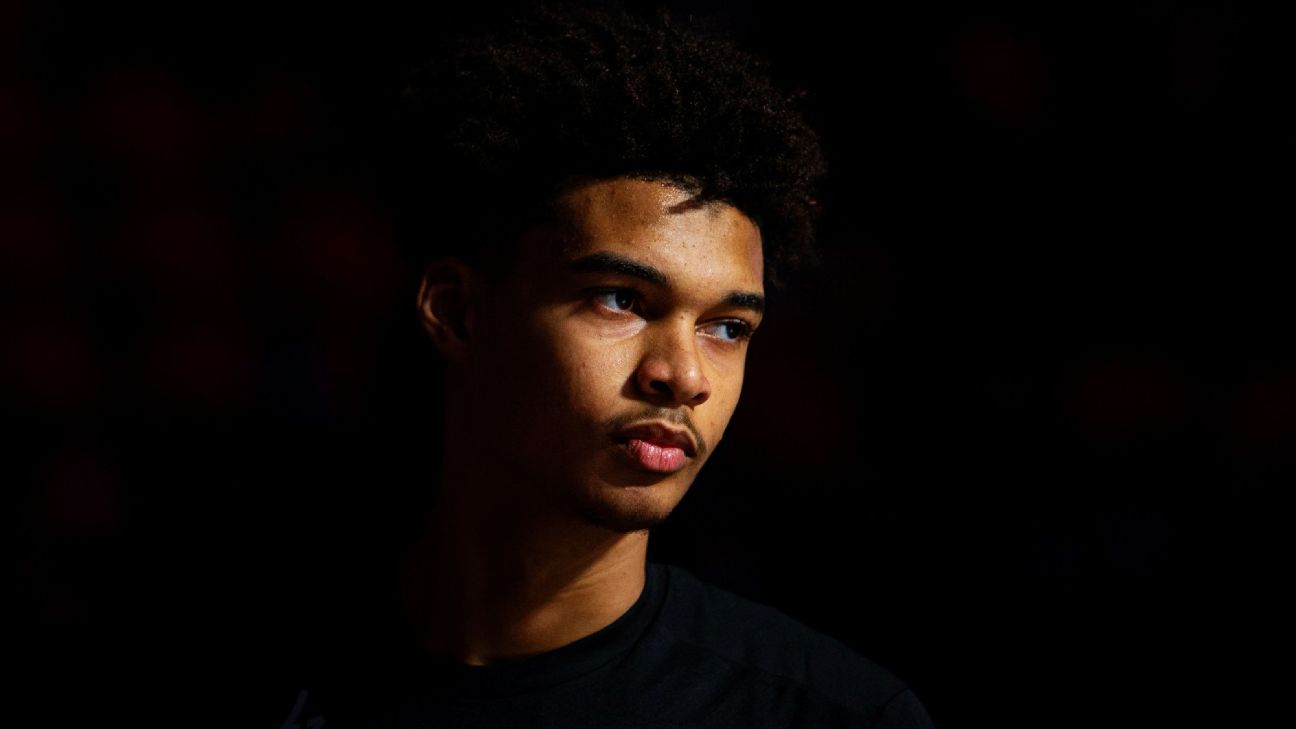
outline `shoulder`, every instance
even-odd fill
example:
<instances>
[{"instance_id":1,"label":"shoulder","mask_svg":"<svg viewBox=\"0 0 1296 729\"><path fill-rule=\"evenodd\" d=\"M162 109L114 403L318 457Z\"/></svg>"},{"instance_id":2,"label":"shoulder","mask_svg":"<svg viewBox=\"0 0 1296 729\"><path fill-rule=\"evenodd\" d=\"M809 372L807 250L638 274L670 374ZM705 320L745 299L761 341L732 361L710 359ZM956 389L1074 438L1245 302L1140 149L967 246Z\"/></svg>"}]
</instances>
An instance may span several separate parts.
<instances>
[{"instance_id":1,"label":"shoulder","mask_svg":"<svg viewBox=\"0 0 1296 729\"><path fill-rule=\"evenodd\" d=\"M931 722L909 686L887 669L864 656L845 643L808 626L780 610L703 581L683 567L669 565L670 595L662 626L672 639L708 652L728 662L762 675L765 680L798 687L864 719L867 726L892 727L929 727Z\"/></svg>"}]
</instances>

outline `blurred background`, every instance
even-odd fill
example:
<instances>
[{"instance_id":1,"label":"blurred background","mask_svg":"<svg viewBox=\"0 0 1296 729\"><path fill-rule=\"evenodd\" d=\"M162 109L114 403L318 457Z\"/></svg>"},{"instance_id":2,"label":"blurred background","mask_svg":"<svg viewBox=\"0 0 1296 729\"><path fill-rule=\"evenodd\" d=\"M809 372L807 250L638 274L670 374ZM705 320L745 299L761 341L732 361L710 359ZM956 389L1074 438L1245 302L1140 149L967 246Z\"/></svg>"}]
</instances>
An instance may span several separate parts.
<instances>
[{"instance_id":1,"label":"blurred background","mask_svg":"<svg viewBox=\"0 0 1296 729\"><path fill-rule=\"evenodd\" d=\"M678 11L722 17L745 47L769 58L780 83L807 91L803 107L826 147L824 267L799 288L777 296L750 353L747 387L725 441L668 524L654 534L651 556L779 609L855 647L911 683L940 727L1237 724L1261 718L1284 685L1261 659L1289 645L1278 625L1287 518L1276 494L1296 476L1296 362L1292 345L1292 19L1235 2L1040 3L670 3ZM10 655L19 672L13 715L38 711L48 727L146 717L151 702L186 708L175 724L201 723L212 707L238 700L244 678L332 630L318 609L357 599L350 575L390 548L431 485L431 362L375 192L373 156L402 73L421 59L429 39L510 7L507 2L452 9L427 3L83 3L12 1L0 4L0 400L5 415Z\"/></svg>"}]
</instances>

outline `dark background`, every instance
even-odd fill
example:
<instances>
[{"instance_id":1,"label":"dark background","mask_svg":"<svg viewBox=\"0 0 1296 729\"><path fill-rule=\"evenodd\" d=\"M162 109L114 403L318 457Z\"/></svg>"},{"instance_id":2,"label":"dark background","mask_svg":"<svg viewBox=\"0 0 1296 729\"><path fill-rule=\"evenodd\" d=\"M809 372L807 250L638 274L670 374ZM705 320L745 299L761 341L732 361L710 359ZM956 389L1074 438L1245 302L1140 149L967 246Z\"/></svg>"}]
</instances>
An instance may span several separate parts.
<instances>
[{"instance_id":1,"label":"dark background","mask_svg":"<svg viewBox=\"0 0 1296 729\"><path fill-rule=\"evenodd\" d=\"M674 3L725 17L744 46L768 57L780 82L809 91L803 107L826 147L824 269L798 290L777 296L751 352L745 395L724 442L670 522L654 535L651 553L840 638L909 681L941 727L1241 724L1261 717L1282 687L1265 660L1287 646L1278 627L1285 513L1275 495L1296 476L1296 365L1291 344L1292 23L1234 2L886 3L864 6ZM50 727L118 717L142 721L161 686L193 696L181 726L240 696L242 677L295 651L319 607L356 598L342 577L396 544L430 483L429 360L375 194L372 155L402 72L420 59L429 37L508 8L495 2L453 11L427 4L90 3L12 2L0 9L0 274L3 287L0 399L9 433L5 472L12 604L7 651L19 669L17 713L39 712ZM248 717L244 726L277 726L278 716Z\"/></svg>"}]
</instances>

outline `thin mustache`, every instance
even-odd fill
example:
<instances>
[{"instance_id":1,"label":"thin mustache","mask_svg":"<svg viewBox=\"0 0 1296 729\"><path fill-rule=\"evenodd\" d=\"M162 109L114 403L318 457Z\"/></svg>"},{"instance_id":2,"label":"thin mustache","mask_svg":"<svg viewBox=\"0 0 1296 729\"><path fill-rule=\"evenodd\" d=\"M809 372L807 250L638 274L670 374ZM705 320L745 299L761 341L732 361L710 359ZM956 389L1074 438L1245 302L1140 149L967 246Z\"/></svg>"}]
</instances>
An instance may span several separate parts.
<instances>
[{"instance_id":1,"label":"thin mustache","mask_svg":"<svg viewBox=\"0 0 1296 729\"><path fill-rule=\"evenodd\" d=\"M611 431L616 432L632 424L648 421L660 421L685 428L691 433L695 443L698 457L705 455L710 448L699 431L688 416L679 411L663 410L650 410L618 417L612 425Z\"/></svg>"}]
</instances>

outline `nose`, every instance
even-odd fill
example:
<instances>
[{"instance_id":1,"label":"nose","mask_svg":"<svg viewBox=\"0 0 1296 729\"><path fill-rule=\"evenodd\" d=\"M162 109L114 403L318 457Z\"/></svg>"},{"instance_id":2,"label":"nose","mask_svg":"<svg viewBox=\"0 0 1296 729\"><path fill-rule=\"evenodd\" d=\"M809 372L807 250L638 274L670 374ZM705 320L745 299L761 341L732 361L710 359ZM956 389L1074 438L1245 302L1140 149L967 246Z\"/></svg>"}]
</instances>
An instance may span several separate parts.
<instances>
[{"instance_id":1,"label":"nose","mask_svg":"<svg viewBox=\"0 0 1296 729\"><path fill-rule=\"evenodd\" d=\"M652 401L662 404L696 406L706 401L710 397L711 386L704 372L696 335L691 324L683 321L671 322L662 322L661 331L652 337L636 372L636 383L640 392Z\"/></svg>"}]
</instances>

